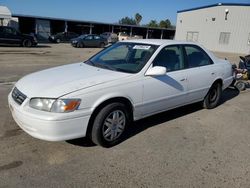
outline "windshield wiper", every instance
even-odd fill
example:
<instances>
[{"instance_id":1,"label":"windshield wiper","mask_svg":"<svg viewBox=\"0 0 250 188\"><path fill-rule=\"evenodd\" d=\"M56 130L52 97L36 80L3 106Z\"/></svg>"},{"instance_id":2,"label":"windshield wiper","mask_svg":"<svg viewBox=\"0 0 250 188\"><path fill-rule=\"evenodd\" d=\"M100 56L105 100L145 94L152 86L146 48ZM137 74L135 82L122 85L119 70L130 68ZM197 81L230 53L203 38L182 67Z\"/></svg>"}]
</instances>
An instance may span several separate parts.
<instances>
[{"instance_id":1,"label":"windshield wiper","mask_svg":"<svg viewBox=\"0 0 250 188\"><path fill-rule=\"evenodd\" d=\"M111 70L115 70L117 69L109 65L105 64L96 63L95 66L102 68L108 69Z\"/></svg>"},{"instance_id":2,"label":"windshield wiper","mask_svg":"<svg viewBox=\"0 0 250 188\"><path fill-rule=\"evenodd\" d=\"M95 66L95 63L90 60L85 61L84 63Z\"/></svg>"}]
</instances>

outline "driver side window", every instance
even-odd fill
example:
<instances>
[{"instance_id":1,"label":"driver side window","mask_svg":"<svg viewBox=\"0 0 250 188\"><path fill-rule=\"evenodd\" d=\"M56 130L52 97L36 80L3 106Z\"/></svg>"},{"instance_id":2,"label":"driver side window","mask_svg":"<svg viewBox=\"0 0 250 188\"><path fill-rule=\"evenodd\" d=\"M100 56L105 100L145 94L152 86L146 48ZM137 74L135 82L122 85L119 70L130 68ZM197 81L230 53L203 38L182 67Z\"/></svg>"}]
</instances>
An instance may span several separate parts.
<instances>
[{"instance_id":1,"label":"driver side window","mask_svg":"<svg viewBox=\"0 0 250 188\"><path fill-rule=\"evenodd\" d=\"M88 40L92 40L93 38L93 36L89 35L91 36L88 36L84 39Z\"/></svg>"},{"instance_id":2,"label":"driver side window","mask_svg":"<svg viewBox=\"0 0 250 188\"><path fill-rule=\"evenodd\" d=\"M162 49L156 57L154 61L153 62L153 66L162 66L167 68L167 72L175 71L179 70L184 69L185 66L184 61L183 55L181 47L177 45L172 45L174 46L168 46Z\"/></svg>"}]
</instances>

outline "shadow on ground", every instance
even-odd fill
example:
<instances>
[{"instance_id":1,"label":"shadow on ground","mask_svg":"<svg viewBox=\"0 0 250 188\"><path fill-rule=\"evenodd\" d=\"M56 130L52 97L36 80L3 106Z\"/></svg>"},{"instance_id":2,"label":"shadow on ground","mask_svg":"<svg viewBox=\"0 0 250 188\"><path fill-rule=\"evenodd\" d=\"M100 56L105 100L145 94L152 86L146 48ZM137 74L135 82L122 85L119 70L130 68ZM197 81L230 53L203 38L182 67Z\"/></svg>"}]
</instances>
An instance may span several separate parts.
<instances>
[{"instance_id":1,"label":"shadow on ground","mask_svg":"<svg viewBox=\"0 0 250 188\"><path fill-rule=\"evenodd\" d=\"M126 132L122 141L120 142L123 142L132 137L146 130L147 129L158 125L178 118L184 116L194 113L202 109L203 109L202 104L200 103L196 103L194 104L188 105L178 108L154 115L135 122L130 126L129 127ZM239 91L233 88L228 88L223 92L221 101L220 105L234 98L239 95ZM68 143L79 146L86 147L91 147L96 145L89 139L87 138L78 138L80 139L76 139L67 141Z\"/></svg>"},{"instance_id":2,"label":"shadow on ground","mask_svg":"<svg viewBox=\"0 0 250 188\"><path fill-rule=\"evenodd\" d=\"M31 48L29 49L38 48L51 48L51 46L49 45L43 44L45 43L41 44L40 43L36 46L29 47L25 47L18 45L5 45L1 44L0 47L20 47L21 49L24 48Z\"/></svg>"}]
</instances>

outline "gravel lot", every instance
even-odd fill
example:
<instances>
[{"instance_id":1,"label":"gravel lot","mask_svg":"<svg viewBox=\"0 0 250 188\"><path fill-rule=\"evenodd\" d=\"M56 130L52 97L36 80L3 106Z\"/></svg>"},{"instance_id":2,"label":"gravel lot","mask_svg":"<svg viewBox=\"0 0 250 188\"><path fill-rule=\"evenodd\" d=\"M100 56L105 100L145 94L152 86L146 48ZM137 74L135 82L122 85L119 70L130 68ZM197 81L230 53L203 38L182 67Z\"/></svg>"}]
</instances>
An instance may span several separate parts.
<instances>
[{"instance_id":1,"label":"gravel lot","mask_svg":"<svg viewBox=\"0 0 250 188\"><path fill-rule=\"evenodd\" d=\"M233 89L227 89L223 94L222 102L216 109L210 110L202 109L199 104L190 105L167 112L136 122L128 132L125 140L120 144L112 148L107 149L95 146L85 138L62 142L47 142L33 138L22 131L13 120L8 109L7 96L13 86L14 82L25 74L46 68L85 60L101 49L97 48L91 49L87 48L79 49L73 48L68 44L44 44L34 48L0 47L0 182L0 187L186 187L250 187L250 107L249 103L250 95L249 89L240 93ZM239 61L238 54L231 54L215 53L222 58L226 57L235 64Z\"/></svg>"}]
</instances>

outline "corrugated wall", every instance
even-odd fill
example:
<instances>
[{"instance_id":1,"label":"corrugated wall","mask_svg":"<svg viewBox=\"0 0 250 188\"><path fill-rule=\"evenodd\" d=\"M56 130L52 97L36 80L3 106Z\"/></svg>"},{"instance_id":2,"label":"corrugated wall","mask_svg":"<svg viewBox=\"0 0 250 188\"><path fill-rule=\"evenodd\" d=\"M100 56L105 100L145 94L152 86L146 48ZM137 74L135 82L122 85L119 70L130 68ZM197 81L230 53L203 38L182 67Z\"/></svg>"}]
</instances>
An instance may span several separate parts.
<instances>
[{"instance_id":1,"label":"corrugated wall","mask_svg":"<svg viewBox=\"0 0 250 188\"><path fill-rule=\"evenodd\" d=\"M221 5L223 6L218 6L207 8L177 13L177 23L175 39L178 40L186 40L187 32L198 32L198 42L207 48L213 51L226 52L239 53L246 54L250 54L250 6L229 6ZM229 44L220 44L219 41L221 32L225 32L230 33ZM225 19L226 9L228 10L227 20Z\"/></svg>"}]
</instances>

